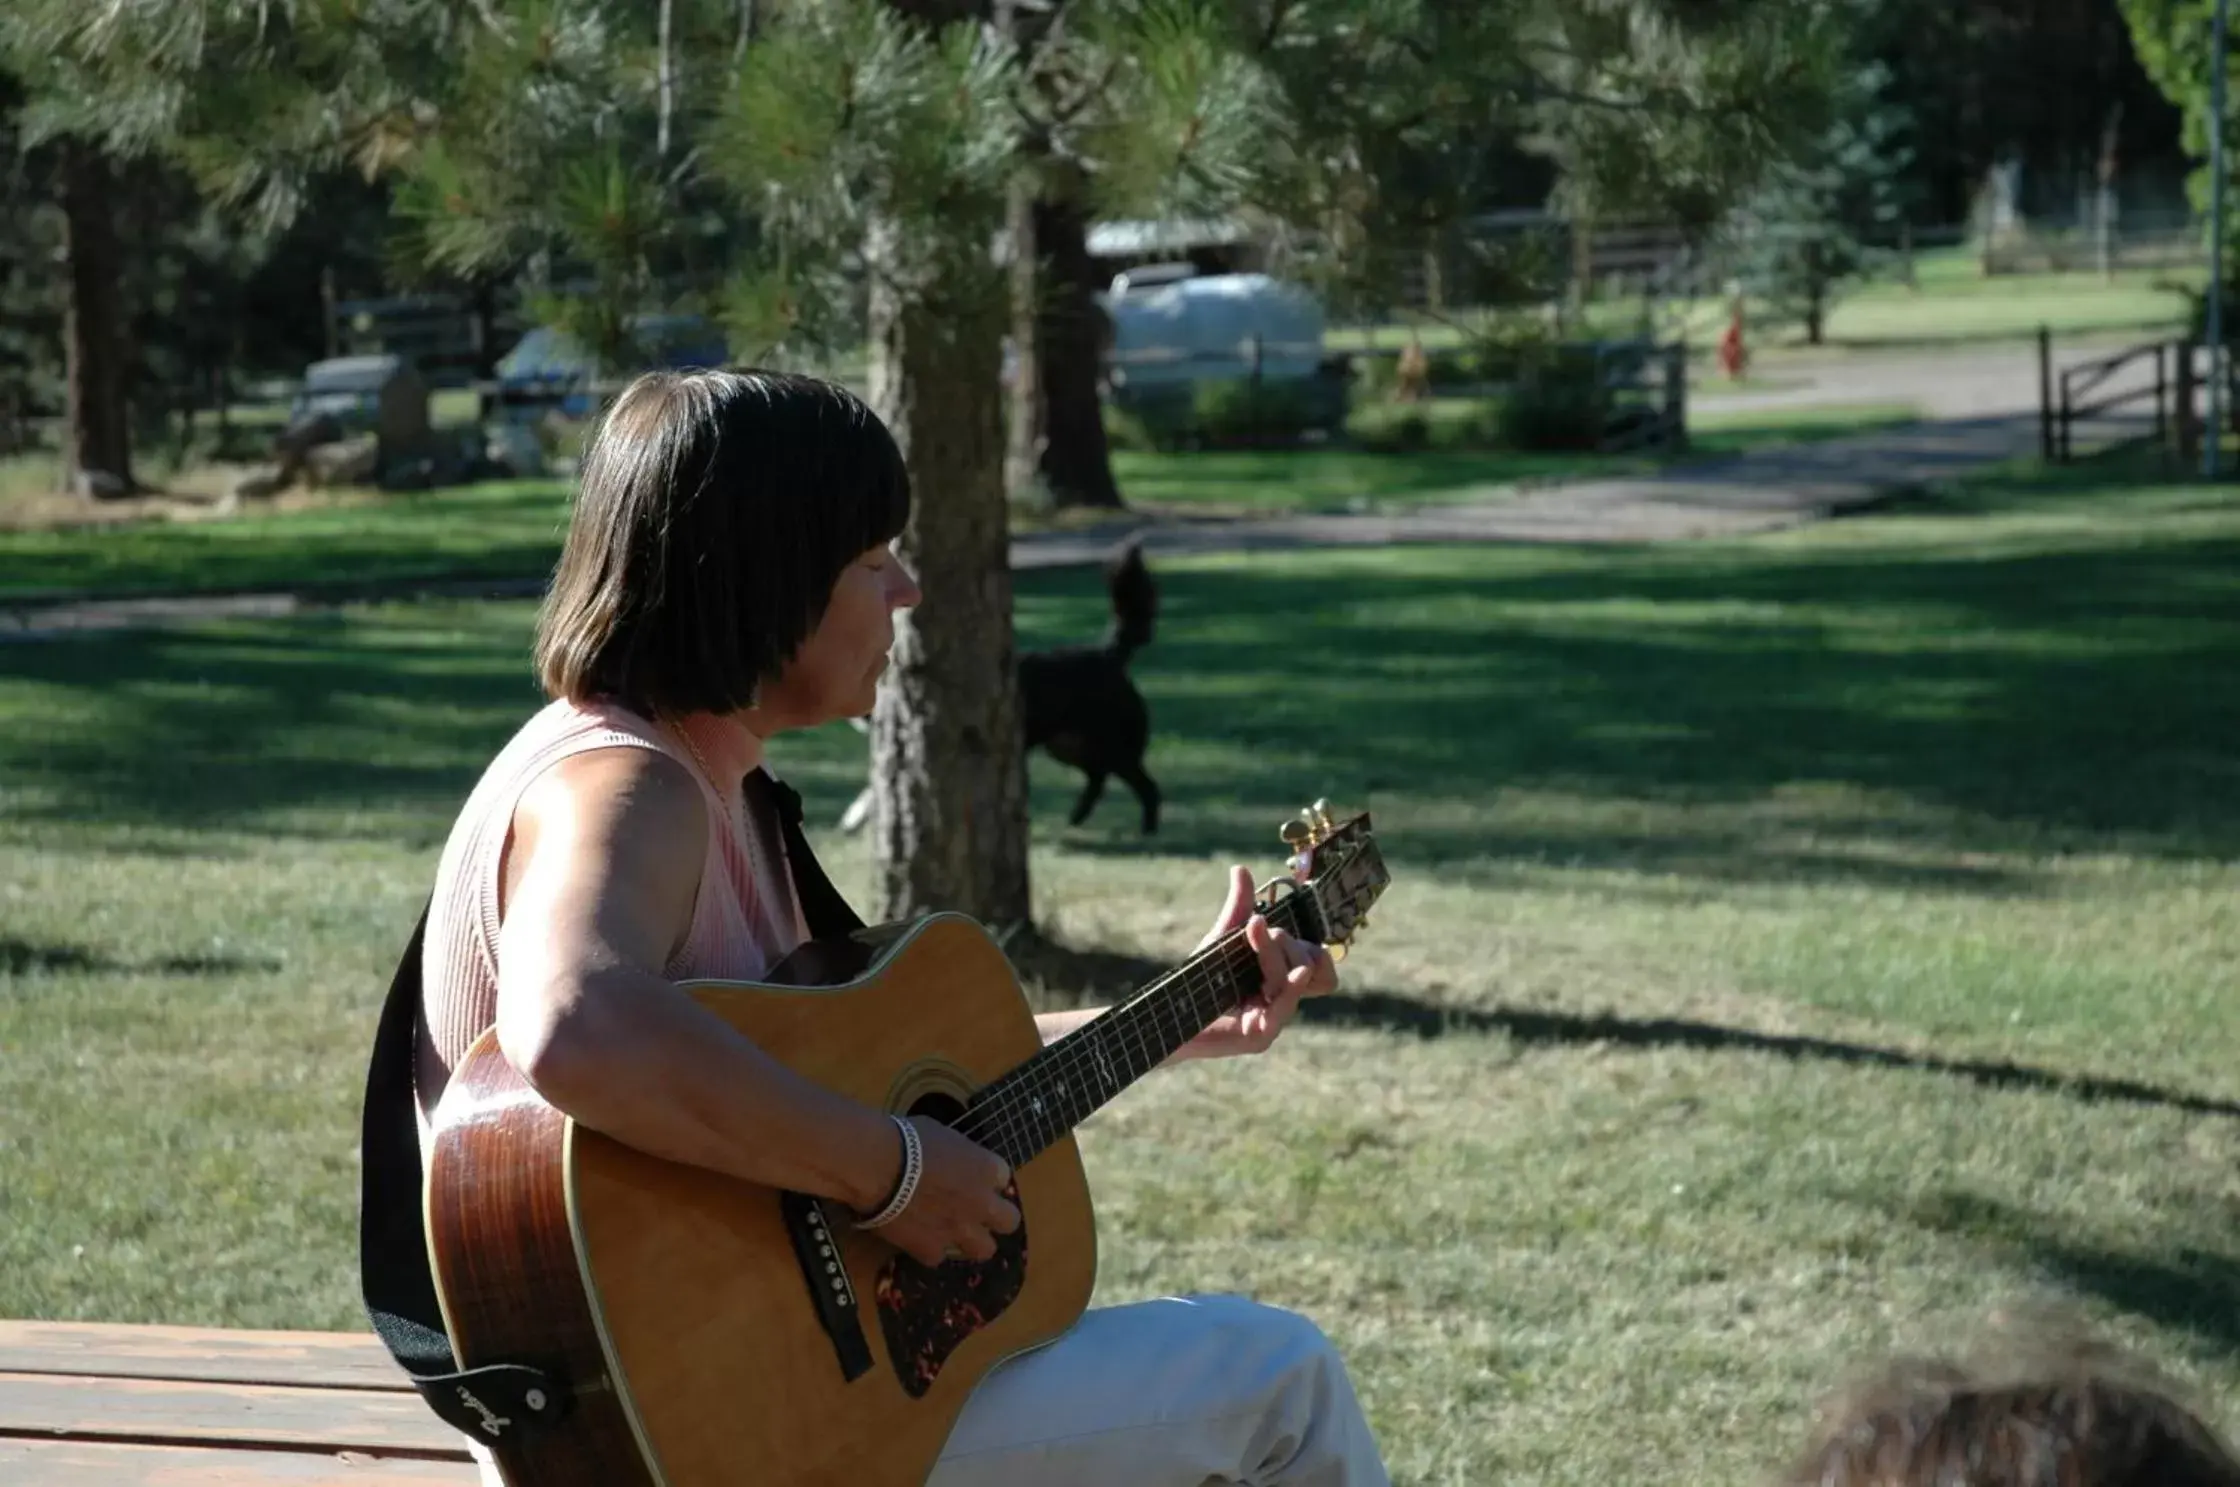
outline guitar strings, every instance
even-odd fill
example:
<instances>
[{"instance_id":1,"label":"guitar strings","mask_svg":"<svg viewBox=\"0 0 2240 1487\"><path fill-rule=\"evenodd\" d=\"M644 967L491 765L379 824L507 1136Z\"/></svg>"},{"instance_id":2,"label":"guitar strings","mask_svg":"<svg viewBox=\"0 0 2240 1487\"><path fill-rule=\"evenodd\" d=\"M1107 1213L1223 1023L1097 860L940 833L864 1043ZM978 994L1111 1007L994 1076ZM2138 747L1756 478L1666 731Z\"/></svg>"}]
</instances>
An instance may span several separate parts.
<instances>
[{"instance_id":1,"label":"guitar strings","mask_svg":"<svg viewBox=\"0 0 2240 1487\"><path fill-rule=\"evenodd\" d=\"M1170 992L1187 995L1203 1026L1222 1011L1221 986L1206 972L1194 972L1159 987L1160 994L1144 1004L1114 1010L1109 1025L1099 1022L1094 1033L1084 1027L1052 1059L1001 1091L997 1098L971 1108L957 1124L958 1131L978 1139L989 1137L1017 1166L1159 1062L1189 1037ZM1126 1064L1127 1078L1114 1077L1113 1063Z\"/></svg>"},{"instance_id":2,"label":"guitar strings","mask_svg":"<svg viewBox=\"0 0 2240 1487\"><path fill-rule=\"evenodd\" d=\"M1196 1013L1209 994L1216 999L1213 1015L1218 1015L1219 999L1253 958L1249 952L1240 956L1241 932L1234 932L1194 958L1192 964L1169 973L1100 1019L1081 1028L1037 1055L1037 1059L1006 1077L1018 1081L1003 1097L977 1108L1017 1110L1019 1094L1053 1075L1079 1075L1088 1072L1090 1059L1115 1037L1125 1037L1136 1054L1150 1051L1152 1034L1171 1026L1187 1042L1187 1030L1176 1017L1176 1001L1188 996Z\"/></svg>"},{"instance_id":3,"label":"guitar strings","mask_svg":"<svg viewBox=\"0 0 2240 1487\"><path fill-rule=\"evenodd\" d=\"M955 1128L971 1137L992 1134L1007 1147L1017 1136L1038 1135L1041 1145L1089 1112L1077 1112L1043 1138L1037 1130L1052 1112L1040 1107L1058 1090L1068 1091L1057 1098L1067 1107L1073 1103L1071 1091L1106 1065L1094 1088L1109 1084L1109 1061L1102 1057L1113 1040L1131 1069L1130 1079L1105 1090L1098 1104L1149 1070L1157 1060L1145 1060L1170 1029L1181 1037L1166 1050L1181 1046L1191 1035L1175 1004L1176 992L1188 997L1201 1029L1227 1010L1227 995L1255 964L1258 956L1246 946L1242 957L1234 953L1244 941L1241 929L1232 933L1107 1015L1076 1030L991 1087L997 1097L971 1107ZM1296 915L1288 897L1266 912L1271 924L1296 931ZM1211 1011L1203 1005L1210 993Z\"/></svg>"},{"instance_id":4,"label":"guitar strings","mask_svg":"<svg viewBox=\"0 0 2240 1487\"><path fill-rule=\"evenodd\" d=\"M1085 1025L994 1086L996 1098L971 1107L955 1128L970 1136L993 1125L1004 1143L1044 1123L1049 1111L1034 1106L1052 1096L1069 1107L1073 1102L1070 1091L1092 1080L1095 1063L1110 1045L1131 1068L1131 1079L1148 1071L1156 1037L1171 1025L1177 1033L1185 1031L1174 1003L1177 992L1189 998L1195 1011L1209 993L1218 999L1225 988L1210 965L1197 965L1175 971L1097 1022ZM1237 968L1230 964L1234 941L1225 940L1202 954L1232 978Z\"/></svg>"},{"instance_id":5,"label":"guitar strings","mask_svg":"<svg viewBox=\"0 0 2240 1487\"><path fill-rule=\"evenodd\" d=\"M1257 957L1248 948L1241 957L1234 953L1243 941L1242 931L1235 931L1110 1013L1108 1018L1084 1026L993 1086L997 1097L971 1108L968 1118L982 1112L1008 1135L1023 1133L1047 1113L1033 1109L1039 1086L1087 1075L1104 1039L1117 1036L1131 1039L1135 1055L1150 1052L1152 1032L1161 1032L1176 1013L1174 992L1188 994L1200 1029L1226 1011L1225 997L1251 968ZM1272 925L1296 932L1296 908L1288 896L1266 912ZM1168 1049L1187 1041L1191 1030L1178 1020L1172 1024L1180 1039ZM1130 1077L1139 1077L1151 1067L1147 1062ZM1209 993L1214 999L1210 1008L1200 1005ZM1147 1028L1146 1018L1158 1019Z\"/></svg>"},{"instance_id":6,"label":"guitar strings","mask_svg":"<svg viewBox=\"0 0 2240 1487\"><path fill-rule=\"evenodd\" d=\"M1232 932L1106 1015L1051 1045L981 1092L992 1097L967 1109L955 1129L1006 1149L1017 1167L1195 1035L1175 1004L1179 995L1187 995L1198 1031L1242 1000L1239 988L1258 958L1248 947L1242 957L1233 954L1242 938L1242 930ZM1270 924L1297 933L1297 899L1312 887L1301 885L1264 911ZM1107 1051L1118 1053L1131 1072L1126 1080L1114 1080ZM1077 1110L1075 1093L1085 1079L1094 1093L1092 1103ZM1351 866L1357 851L1316 881L1336 880L1338 869ZM1045 1109L1044 1089L1056 1100L1057 1111ZM1164 1045L1157 1059L1148 1056Z\"/></svg>"}]
</instances>

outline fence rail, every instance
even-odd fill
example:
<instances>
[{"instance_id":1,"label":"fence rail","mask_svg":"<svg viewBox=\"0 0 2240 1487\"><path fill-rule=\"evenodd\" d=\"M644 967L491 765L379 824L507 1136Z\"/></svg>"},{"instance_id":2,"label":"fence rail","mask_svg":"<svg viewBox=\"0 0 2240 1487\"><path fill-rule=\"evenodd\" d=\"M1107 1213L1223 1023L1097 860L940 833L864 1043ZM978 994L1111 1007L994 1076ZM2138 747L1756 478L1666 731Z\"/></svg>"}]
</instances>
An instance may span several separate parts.
<instances>
[{"instance_id":1,"label":"fence rail","mask_svg":"<svg viewBox=\"0 0 2240 1487\"><path fill-rule=\"evenodd\" d=\"M2151 420L2140 419L2141 426L2096 441L2092 453L2143 444L2169 449L2188 461L2198 452L2202 430L2196 395L2201 379L2196 357L2203 348L2189 337L2140 343L2113 353L2057 369L2050 330L2041 327L2038 336L2040 395L2041 454L2048 463L2065 464L2077 459L2077 426L2107 425L2142 405L2151 405Z\"/></svg>"},{"instance_id":2,"label":"fence rail","mask_svg":"<svg viewBox=\"0 0 2240 1487\"><path fill-rule=\"evenodd\" d=\"M1607 402L1599 453L1610 454L1657 450L1673 454L1685 449L1687 441L1686 416L1687 352L1684 342L1663 343L1643 340L1597 344L1597 380Z\"/></svg>"}]
</instances>

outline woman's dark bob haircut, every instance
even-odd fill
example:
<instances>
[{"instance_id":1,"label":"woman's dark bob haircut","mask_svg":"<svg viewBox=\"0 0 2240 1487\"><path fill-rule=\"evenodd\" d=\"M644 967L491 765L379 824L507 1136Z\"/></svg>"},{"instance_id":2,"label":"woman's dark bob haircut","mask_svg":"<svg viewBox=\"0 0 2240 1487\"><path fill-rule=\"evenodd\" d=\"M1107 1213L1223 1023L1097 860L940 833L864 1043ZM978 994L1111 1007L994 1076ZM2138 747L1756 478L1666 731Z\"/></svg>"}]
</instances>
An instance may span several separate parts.
<instances>
[{"instance_id":1,"label":"woman's dark bob haircut","mask_svg":"<svg viewBox=\"0 0 2240 1487\"><path fill-rule=\"evenodd\" d=\"M861 400L834 384L790 374L749 370L646 373L629 383L606 412L589 444L564 549L539 619L534 660L546 694L579 702L606 697L648 717L735 711L753 704L759 683L776 675L818 624L839 574L865 552L898 536L909 517L911 494L903 459L887 429Z\"/></svg>"}]
</instances>

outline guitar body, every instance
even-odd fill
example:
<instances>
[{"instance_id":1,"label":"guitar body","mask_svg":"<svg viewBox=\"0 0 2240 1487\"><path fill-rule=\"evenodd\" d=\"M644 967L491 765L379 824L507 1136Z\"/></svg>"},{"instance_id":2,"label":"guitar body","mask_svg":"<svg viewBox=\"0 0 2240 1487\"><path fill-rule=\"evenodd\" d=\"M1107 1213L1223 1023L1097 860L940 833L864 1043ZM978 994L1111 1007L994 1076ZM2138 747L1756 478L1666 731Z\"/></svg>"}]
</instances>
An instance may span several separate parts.
<instances>
[{"instance_id":1,"label":"guitar body","mask_svg":"<svg viewBox=\"0 0 2240 1487\"><path fill-rule=\"evenodd\" d=\"M876 1235L853 1231L840 1205L827 1205L872 1368L846 1379L775 1191L646 1155L577 1125L535 1096L486 1034L460 1063L437 1111L426 1193L430 1257L446 1327L463 1368L504 1360L552 1368L570 1384L568 1414L552 1431L508 1432L493 1449L511 1487L725 1487L764 1481L815 1487L917 1487L927 1478L971 1390L999 1361L1063 1335L1087 1308L1097 1267L1093 1213L1077 1147L1067 1134L1016 1169L1023 1225L993 1261L921 1268ZM807 944L762 981L687 983L700 1003L801 1075L877 1108L953 1117L974 1092L1036 1054L1042 1043L1015 973L985 929L963 916L938 915L843 942Z\"/></svg>"}]
</instances>

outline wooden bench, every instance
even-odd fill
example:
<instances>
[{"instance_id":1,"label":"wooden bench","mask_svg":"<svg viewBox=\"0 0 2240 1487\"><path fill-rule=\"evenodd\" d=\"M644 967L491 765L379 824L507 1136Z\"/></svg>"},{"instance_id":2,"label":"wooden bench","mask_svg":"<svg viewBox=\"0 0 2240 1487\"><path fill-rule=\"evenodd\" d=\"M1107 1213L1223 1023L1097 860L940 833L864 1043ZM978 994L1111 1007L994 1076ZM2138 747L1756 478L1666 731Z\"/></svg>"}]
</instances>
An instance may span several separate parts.
<instances>
[{"instance_id":1,"label":"wooden bench","mask_svg":"<svg viewBox=\"0 0 2240 1487\"><path fill-rule=\"evenodd\" d=\"M477 1487L480 1477L460 1438L428 1409L372 1333L252 1332L175 1327L0 1321L0 1483L37 1487L221 1487L278 1484L303 1487Z\"/></svg>"}]
</instances>

